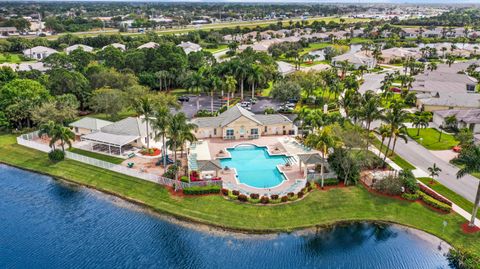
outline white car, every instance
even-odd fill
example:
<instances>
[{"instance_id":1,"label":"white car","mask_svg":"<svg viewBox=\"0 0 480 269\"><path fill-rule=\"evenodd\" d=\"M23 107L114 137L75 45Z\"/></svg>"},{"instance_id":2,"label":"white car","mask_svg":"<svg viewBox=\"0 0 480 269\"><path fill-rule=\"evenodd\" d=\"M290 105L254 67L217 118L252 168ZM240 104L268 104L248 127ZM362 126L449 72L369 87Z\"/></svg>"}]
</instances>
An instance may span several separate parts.
<instances>
[{"instance_id":1,"label":"white car","mask_svg":"<svg viewBox=\"0 0 480 269\"><path fill-rule=\"evenodd\" d=\"M244 102L241 102L241 107L246 107L250 106L250 102L246 101L242 101Z\"/></svg>"}]
</instances>

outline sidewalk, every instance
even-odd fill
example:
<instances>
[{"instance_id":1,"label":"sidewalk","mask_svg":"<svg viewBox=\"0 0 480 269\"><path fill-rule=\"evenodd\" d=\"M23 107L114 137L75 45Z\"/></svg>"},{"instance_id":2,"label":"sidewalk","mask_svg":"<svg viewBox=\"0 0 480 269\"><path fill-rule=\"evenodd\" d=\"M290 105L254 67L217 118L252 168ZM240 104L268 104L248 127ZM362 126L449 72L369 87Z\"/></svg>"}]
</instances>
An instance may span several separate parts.
<instances>
[{"instance_id":1,"label":"sidewalk","mask_svg":"<svg viewBox=\"0 0 480 269\"><path fill-rule=\"evenodd\" d=\"M467 220L470 221L472 215L457 205L453 203L452 204L452 210ZM416 169L412 171L412 172L416 178L423 177L429 177L429 174L423 170L417 167L416 168ZM395 163L387 157L386 162L392 169L398 172L399 172L403 169L400 167ZM381 154L378 149L372 146L370 146L369 150L377 155L380 153L380 157L382 158L385 156L382 152ZM440 196L443 197L448 200L450 200L440 194L436 192L421 182L417 180L417 182L428 188L432 191L436 193ZM480 221L477 217L475 220L475 225L480 228Z\"/></svg>"}]
</instances>

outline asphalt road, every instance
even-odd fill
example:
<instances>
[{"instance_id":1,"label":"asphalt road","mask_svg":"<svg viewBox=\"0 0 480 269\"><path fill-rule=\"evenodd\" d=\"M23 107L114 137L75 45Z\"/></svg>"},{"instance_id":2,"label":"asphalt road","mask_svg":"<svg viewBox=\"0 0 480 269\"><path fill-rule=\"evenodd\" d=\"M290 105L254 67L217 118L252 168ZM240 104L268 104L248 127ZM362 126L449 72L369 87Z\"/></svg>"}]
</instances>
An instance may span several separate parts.
<instances>
[{"instance_id":1,"label":"asphalt road","mask_svg":"<svg viewBox=\"0 0 480 269\"><path fill-rule=\"evenodd\" d=\"M456 174L459 169L455 166L439 158L426 149L415 141L409 138L408 143L398 140L395 150L397 154L418 168L419 168L428 173L428 167L431 167L435 163L443 170L439 173L439 177L435 179L453 191L472 202L474 202L479 182L479 179L470 175L467 175L459 179L456 178Z\"/></svg>"}]
</instances>

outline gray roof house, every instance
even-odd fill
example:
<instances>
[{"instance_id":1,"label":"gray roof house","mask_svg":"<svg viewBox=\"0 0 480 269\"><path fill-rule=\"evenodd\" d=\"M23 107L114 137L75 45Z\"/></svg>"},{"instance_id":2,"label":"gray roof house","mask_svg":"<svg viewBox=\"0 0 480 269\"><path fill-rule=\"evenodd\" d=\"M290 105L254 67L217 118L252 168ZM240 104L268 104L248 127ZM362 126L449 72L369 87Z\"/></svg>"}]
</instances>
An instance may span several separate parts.
<instances>
[{"instance_id":1,"label":"gray roof house","mask_svg":"<svg viewBox=\"0 0 480 269\"><path fill-rule=\"evenodd\" d=\"M294 134L296 133L296 129L291 120L280 114L271 114L267 115L259 114L255 114L243 108L239 105L235 105L226 111L215 117L201 117L192 119L191 122L196 125L198 128L195 133L197 138L201 138L220 137L226 139L248 138L250 139L257 138L264 135L281 135Z\"/></svg>"},{"instance_id":2,"label":"gray roof house","mask_svg":"<svg viewBox=\"0 0 480 269\"><path fill-rule=\"evenodd\" d=\"M181 44L177 45L177 46L182 48L186 54L188 54L192 52L197 52L202 50L202 47L198 44L190 42L183 42L182 40Z\"/></svg>"},{"instance_id":3,"label":"gray roof house","mask_svg":"<svg viewBox=\"0 0 480 269\"><path fill-rule=\"evenodd\" d=\"M433 113L433 122L439 126L443 124L446 117L455 116L458 122L458 128L468 128L476 134L480 134L480 108L478 109L468 109L462 110L458 109L446 110L438 110Z\"/></svg>"},{"instance_id":4,"label":"gray roof house","mask_svg":"<svg viewBox=\"0 0 480 269\"><path fill-rule=\"evenodd\" d=\"M69 54L75 50L77 49L81 49L86 52L92 52L94 48L86 45L81 44L77 44L75 45L70 46L66 48L65 47L65 51L68 55Z\"/></svg>"},{"instance_id":5,"label":"gray roof house","mask_svg":"<svg viewBox=\"0 0 480 269\"><path fill-rule=\"evenodd\" d=\"M57 53L57 51L53 49L47 47L41 46L35 46L37 47L30 48L23 51L24 56L29 58L38 60L42 60L51 55L52 54Z\"/></svg>"},{"instance_id":6,"label":"gray roof house","mask_svg":"<svg viewBox=\"0 0 480 269\"><path fill-rule=\"evenodd\" d=\"M159 44L155 42L148 42L144 44L139 46L139 47L136 48L138 49L146 49L155 48L159 46Z\"/></svg>"},{"instance_id":7,"label":"gray roof house","mask_svg":"<svg viewBox=\"0 0 480 269\"><path fill-rule=\"evenodd\" d=\"M85 117L81 119L76 121L69 124L70 127L78 128L87 129L91 131L98 131L102 128L109 125L113 124L113 122L108 121L95 118L87 117Z\"/></svg>"},{"instance_id":8,"label":"gray roof house","mask_svg":"<svg viewBox=\"0 0 480 269\"><path fill-rule=\"evenodd\" d=\"M113 43L108 45L107 45L103 47L102 46L102 50L106 49L107 47L111 47L110 46L121 50L124 51L126 50L126 46L123 44L117 43Z\"/></svg>"},{"instance_id":9,"label":"gray roof house","mask_svg":"<svg viewBox=\"0 0 480 269\"><path fill-rule=\"evenodd\" d=\"M360 68L361 66L365 66L369 69L374 68L376 65L376 60L372 57L367 56L360 53L347 53L332 58L332 65L337 67L339 66L339 62L343 62L348 61L348 63L352 65L356 69Z\"/></svg>"}]
</instances>

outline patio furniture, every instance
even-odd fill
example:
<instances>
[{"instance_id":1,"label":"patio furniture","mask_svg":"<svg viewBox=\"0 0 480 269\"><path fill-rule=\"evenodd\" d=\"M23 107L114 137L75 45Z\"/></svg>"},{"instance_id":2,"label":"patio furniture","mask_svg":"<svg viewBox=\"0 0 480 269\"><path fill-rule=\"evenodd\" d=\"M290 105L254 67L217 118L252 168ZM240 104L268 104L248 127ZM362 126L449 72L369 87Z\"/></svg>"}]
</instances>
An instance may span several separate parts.
<instances>
[{"instance_id":1,"label":"patio furniture","mask_svg":"<svg viewBox=\"0 0 480 269\"><path fill-rule=\"evenodd\" d=\"M135 165L134 164L133 162L129 162L128 164L127 162L127 167L130 168L131 168Z\"/></svg>"},{"instance_id":2,"label":"patio furniture","mask_svg":"<svg viewBox=\"0 0 480 269\"><path fill-rule=\"evenodd\" d=\"M127 158L128 156L128 158L132 158L136 156L136 154L132 152L133 153L128 154Z\"/></svg>"}]
</instances>

